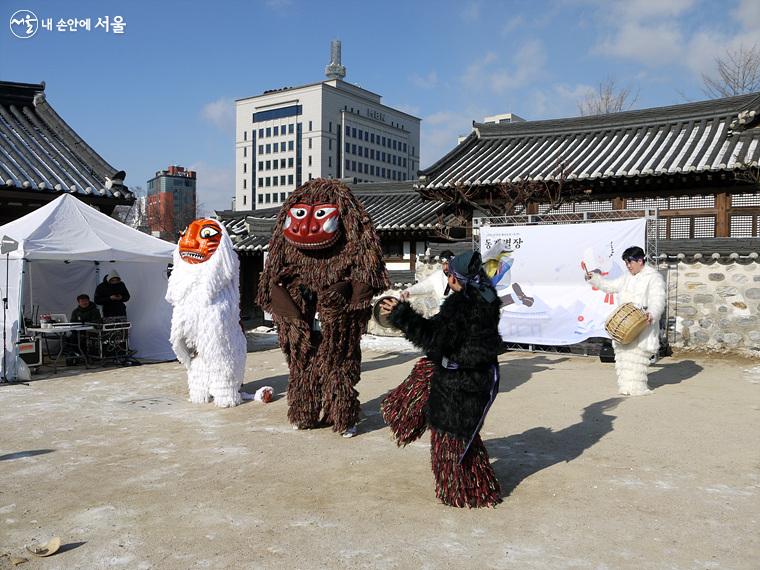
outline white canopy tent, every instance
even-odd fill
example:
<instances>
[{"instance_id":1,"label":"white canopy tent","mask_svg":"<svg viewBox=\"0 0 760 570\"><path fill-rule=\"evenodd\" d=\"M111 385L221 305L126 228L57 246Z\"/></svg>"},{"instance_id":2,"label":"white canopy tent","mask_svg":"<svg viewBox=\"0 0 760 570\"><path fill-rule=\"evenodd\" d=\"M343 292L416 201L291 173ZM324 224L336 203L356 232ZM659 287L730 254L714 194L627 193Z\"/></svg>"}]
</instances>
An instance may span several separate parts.
<instances>
[{"instance_id":1,"label":"white canopy tent","mask_svg":"<svg viewBox=\"0 0 760 570\"><path fill-rule=\"evenodd\" d=\"M18 242L18 249L0 257L0 289L9 302L5 316L7 378L11 379L16 377L16 343L24 327L24 318L31 318L33 313L62 313L69 315L76 306L76 295L87 292L93 300L95 288L110 271L116 269L129 290L131 298L127 305L128 318L132 324L129 343L136 352L136 357L151 360L170 360L175 358L169 342L171 307L164 299L167 286L167 271L175 245L139 232L102 213L71 195L65 195L23 217L0 227L0 238L6 236Z\"/></svg>"}]
</instances>

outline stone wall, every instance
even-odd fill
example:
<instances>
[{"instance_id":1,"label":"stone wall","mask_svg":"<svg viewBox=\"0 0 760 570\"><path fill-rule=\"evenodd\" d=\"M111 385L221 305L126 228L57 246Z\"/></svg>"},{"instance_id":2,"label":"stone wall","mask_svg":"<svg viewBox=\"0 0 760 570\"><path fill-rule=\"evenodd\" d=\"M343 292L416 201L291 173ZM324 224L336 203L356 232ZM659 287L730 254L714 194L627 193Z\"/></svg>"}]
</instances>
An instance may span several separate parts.
<instances>
[{"instance_id":1,"label":"stone wall","mask_svg":"<svg viewBox=\"0 0 760 570\"><path fill-rule=\"evenodd\" d=\"M760 266L755 260L728 259L724 256L718 260L700 261L680 261L661 265L668 275L669 293L669 316L674 327L671 337L672 343L676 348L740 353L760 356Z\"/></svg>"}]
</instances>

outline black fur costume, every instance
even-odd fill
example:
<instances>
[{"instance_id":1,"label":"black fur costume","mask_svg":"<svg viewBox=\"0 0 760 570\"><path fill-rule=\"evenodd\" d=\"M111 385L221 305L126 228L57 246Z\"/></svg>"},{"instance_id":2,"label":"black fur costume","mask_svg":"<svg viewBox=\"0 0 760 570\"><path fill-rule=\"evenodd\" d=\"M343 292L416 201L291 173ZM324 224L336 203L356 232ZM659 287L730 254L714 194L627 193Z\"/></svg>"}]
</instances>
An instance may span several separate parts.
<instances>
[{"instance_id":1,"label":"black fur costume","mask_svg":"<svg viewBox=\"0 0 760 570\"><path fill-rule=\"evenodd\" d=\"M425 409L428 425L431 429L431 457L438 498L445 504L460 507L492 506L500 502L500 488L479 435L480 422L489 403L494 382L494 367L502 341L498 329L500 303L498 299L487 303L474 288L468 287L463 291L452 293L444 302L439 313L430 319L423 318L406 302L400 303L390 315L391 322L405 333L406 338L426 352L427 358L418 363L409 378L383 402L383 411L385 418L403 418L400 423L389 422L400 444L405 445L422 434L420 420L409 417L413 409L421 410L421 402L427 397ZM442 367L443 356L460 366L454 370ZM462 455L471 437L472 442L463 460ZM407 428L396 429L404 422ZM429 385L429 397L425 392Z\"/></svg>"}]
</instances>

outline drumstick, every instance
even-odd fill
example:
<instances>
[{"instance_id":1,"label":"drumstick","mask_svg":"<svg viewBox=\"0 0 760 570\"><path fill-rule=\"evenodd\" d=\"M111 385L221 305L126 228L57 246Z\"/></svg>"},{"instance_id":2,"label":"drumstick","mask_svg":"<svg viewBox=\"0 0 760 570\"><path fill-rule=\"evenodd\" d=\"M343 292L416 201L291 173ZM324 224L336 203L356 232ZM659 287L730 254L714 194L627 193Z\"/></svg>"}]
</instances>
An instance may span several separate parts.
<instances>
[{"instance_id":1,"label":"drumstick","mask_svg":"<svg viewBox=\"0 0 760 570\"><path fill-rule=\"evenodd\" d=\"M584 261L581 261L581 266L583 270L587 273L589 273L586 265Z\"/></svg>"}]
</instances>

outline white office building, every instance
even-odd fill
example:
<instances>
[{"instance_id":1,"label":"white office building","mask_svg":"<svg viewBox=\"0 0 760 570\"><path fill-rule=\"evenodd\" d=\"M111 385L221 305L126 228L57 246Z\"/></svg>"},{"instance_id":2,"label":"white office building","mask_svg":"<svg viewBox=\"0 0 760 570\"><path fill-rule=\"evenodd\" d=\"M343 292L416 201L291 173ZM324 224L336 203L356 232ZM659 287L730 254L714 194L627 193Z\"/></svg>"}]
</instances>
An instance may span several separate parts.
<instances>
[{"instance_id":1,"label":"white office building","mask_svg":"<svg viewBox=\"0 0 760 570\"><path fill-rule=\"evenodd\" d=\"M340 41L332 44L332 59L326 70L327 80L299 87L270 90L260 95L236 101L236 186L234 210L248 210L266 208L282 204L293 189L312 178L351 178L357 181L401 181L415 178L419 165L420 119L382 104L380 95L343 81L345 69L340 62Z\"/></svg>"}]
</instances>

